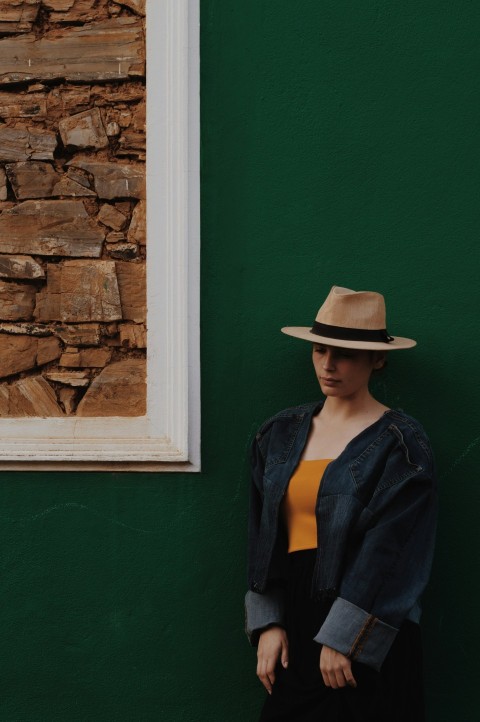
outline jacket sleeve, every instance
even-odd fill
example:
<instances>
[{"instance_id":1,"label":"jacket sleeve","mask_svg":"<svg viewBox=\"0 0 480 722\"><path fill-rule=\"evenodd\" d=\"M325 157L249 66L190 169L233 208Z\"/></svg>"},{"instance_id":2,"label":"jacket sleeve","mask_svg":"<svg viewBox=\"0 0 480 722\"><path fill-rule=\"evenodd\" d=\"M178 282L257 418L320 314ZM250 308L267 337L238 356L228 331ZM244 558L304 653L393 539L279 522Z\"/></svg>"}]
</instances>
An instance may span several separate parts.
<instances>
[{"instance_id":1,"label":"jacket sleeve","mask_svg":"<svg viewBox=\"0 0 480 722\"><path fill-rule=\"evenodd\" d=\"M249 590L246 595L245 600L245 630L250 643L253 647L257 645L261 631L267 627L272 625L283 626L284 622L284 590L280 587L276 587L268 590L261 594Z\"/></svg>"},{"instance_id":2,"label":"jacket sleeve","mask_svg":"<svg viewBox=\"0 0 480 722\"><path fill-rule=\"evenodd\" d=\"M373 497L364 512L367 520L366 531L354 551L346 561L339 588L339 595L335 600L325 621L314 640L333 648L351 658L379 670L403 621L408 617L418 622L418 601L428 581L433 554L437 509L437 496L431 455L407 478L401 480L381 478Z\"/></svg>"},{"instance_id":3,"label":"jacket sleeve","mask_svg":"<svg viewBox=\"0 0 480 722\"><path fill-rule=\"evenodd\" d=\"M257 441L261 437L258 433L252 444L250 459L251 480L250 487L249 521L248 532L248 575L249 589L245 598L245 630L251 645L256 646L260 633L265 627L273 625L284 625L284 591L280 586L270 587L261 593L254 591L255 561L257 555L260 525L263 503L262 481L263 477L264 461Z\"/></svg>"}]
</instances>

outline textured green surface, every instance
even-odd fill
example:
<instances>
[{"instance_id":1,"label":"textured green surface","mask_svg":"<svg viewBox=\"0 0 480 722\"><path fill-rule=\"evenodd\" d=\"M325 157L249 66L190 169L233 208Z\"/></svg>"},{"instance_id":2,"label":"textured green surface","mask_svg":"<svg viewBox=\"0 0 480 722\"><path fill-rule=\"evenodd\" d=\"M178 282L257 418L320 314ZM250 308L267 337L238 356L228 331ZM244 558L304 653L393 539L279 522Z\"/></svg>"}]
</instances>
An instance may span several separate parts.
<instances>
[{"instance_id":1,"label":"textured green surface","mask_svg":"<svg viewBox=\"0 0 480 722\"><path fill-rule=\"evenodd\" d=\"M254 675L254 655L243 638L244 553L246 500L245 457L250 434L264 418L281 407L317 397L307 345L277 333L280 325L309 323L332 283L381 291L387 296L390 332L419 337L418 349L393 355L386 375L376 383L378 394L386 403L402 407L422 420L436 448L441 482L442 514L434 578L426 600L425 629L430 722L473 722L479 717L476 705L479 573L478 534L480 424L478 420L478 262L480 163L479 145L480 7L474 2L345 2L337 0L203 0L202 5L202 318L203 472L197 475L113 474L3 474L0 487L1 580L0 595L0 722L250 722L263 696Z\"/></svg>"}]
</instances>

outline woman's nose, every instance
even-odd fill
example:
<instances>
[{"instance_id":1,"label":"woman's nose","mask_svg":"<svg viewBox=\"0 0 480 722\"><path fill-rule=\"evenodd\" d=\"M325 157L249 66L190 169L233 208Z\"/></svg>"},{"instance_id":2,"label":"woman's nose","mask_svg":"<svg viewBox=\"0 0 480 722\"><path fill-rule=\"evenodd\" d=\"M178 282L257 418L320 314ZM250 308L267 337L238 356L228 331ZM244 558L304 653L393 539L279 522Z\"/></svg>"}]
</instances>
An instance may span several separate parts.
<instances>
[{"instance_id":1,"label":"woman's nose","mask_svg":"<svg viewBox=\"0 0 480 722\"><path fill-rule=\"evenodd\" d=\"M331 350L327 350L324 356L323 363L324 370L325 369L333 369L335 365L333 352Z\"/></svg>"}]
</instances>

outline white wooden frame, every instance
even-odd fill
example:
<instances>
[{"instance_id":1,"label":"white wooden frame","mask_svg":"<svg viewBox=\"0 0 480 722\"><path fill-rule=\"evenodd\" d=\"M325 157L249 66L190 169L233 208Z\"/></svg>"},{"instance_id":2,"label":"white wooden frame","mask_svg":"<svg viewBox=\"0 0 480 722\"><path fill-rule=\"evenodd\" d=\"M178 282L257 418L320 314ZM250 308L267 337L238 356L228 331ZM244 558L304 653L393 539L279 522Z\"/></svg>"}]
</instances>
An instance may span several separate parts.
<instances>
[{"instance_id":1,"label":"white wooden frame","mask_svg":"<svg viewBox=\"0 0 480 722\"><path fill-rule=\"evenodd\" d=\"M0 469L111 469L147 471L198 471L200 467L200 398L199 305L200 246L199 177L199 0L147 0L147 296L148 300L147 413L145 417L0 418Z\"/></svg>"}]
</instances>

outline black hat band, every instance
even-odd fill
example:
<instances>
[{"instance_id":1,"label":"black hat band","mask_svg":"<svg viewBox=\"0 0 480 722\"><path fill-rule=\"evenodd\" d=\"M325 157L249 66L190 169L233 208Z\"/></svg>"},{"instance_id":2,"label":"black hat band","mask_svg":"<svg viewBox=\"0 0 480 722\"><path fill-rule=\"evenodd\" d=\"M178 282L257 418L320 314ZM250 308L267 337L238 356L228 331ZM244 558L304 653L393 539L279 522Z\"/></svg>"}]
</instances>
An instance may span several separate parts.
<instances>
[{"instance_id":1,"label":"black hat band","mask_svg":"<svg viewBox=\"0 0 480 722\"><path fill-rule=\"evenodd\" d=\"M358 329L325 324L315 321L310 332L317 335L339 340L374 342L390 343L395 338L389 335L386 329L372 330Z\"/></svg>"}]
</instances>

